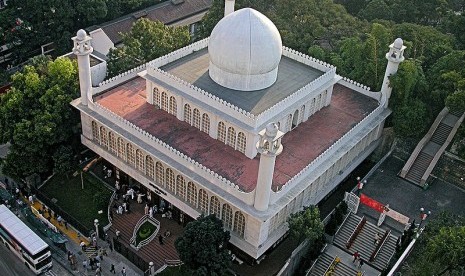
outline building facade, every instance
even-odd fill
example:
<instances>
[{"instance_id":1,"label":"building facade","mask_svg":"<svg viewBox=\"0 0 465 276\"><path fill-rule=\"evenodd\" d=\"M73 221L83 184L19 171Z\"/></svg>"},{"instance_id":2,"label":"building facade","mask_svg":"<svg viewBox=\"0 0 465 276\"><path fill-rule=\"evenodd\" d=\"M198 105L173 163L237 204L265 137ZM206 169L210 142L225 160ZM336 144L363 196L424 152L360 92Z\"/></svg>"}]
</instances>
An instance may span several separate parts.
<instances>
[{"instance_id":1,"label":"building facade","mask_svg":"<svg viewBox=\"0 0 465 276\"><path fill-rule=\"evenodd\" d=\"M387 103L391 90L387 84L381 92L372 92L365 86L337 75L335 67L283 46L279 32L271 21L262 14L252 9L242 9L234 12L228 0L224 17L217 25L209 38L199 41L104 82L92 89L87 59L92 49L89 36L81 30L74 39L74 54L78 56L80 75L81 97L71 103L81 112L82 130L81 142L135 180L143 187L173 207L179 215L175 218L182 220L185 215L195 219L201 214L214 214L224 222L224 227L231 231L231 244L240 250L243 255L257 260L284 237L288 229L286 220L289 215L309 205L315 205L335 189L342 180L377 147L385 120L390 113ZM387 76L394 73L402 60L405 47L399 39L389 47Z\"/></svg>"}]
</instances>

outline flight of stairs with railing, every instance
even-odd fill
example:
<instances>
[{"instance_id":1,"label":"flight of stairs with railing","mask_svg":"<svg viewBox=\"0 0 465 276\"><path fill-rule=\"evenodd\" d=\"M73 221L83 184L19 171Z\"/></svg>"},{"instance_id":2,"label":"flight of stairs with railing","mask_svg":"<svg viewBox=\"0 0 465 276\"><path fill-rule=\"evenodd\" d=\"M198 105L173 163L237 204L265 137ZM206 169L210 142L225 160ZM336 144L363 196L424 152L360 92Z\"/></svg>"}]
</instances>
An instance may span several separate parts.
<instances>
[{"instance_id":1,"label":"flight of stairs with railing","mask_svg":"<svg viewBox=\"0 0 465 276\"><path fill-rule=\"evenodd\" d=\"M353 214L349 214L349 216L341 226L334 238L333 244L352 255L357 250L360 254L362 259L381 271L386 268L390 260L395 252L397 237L369 222L365 219ZM375 238L377 233L383 235L383 239L379 243L375 244Z\"/></svg>"},{"instance_id":2,"label":"flight of stairs with railing","mask_svg":"<svg viewBox=\"0 0 465 276\"><path fill-rule=\"evenodd\" d=\"M449 112L447 108L444 108L438 116L428 132L418 144L399 175L412 183L425 187L429 176L432 170L438 161L440 156L451 141L457 130L464 118L463 112Z\"/></svg>"},{"instance_id":3,"label":"flight of stairs with railing","mask_svg":"<svg viewBox=\"0 0 465 276\"><path fill-rule=\"evenodd\" d=\"M315 263L311 270L307 275L312 276L334 275L343 276L354 276L358 275L355 269L341 262L337 261L338 256L331 256L326 253L322 253L318 258Z\"/></svg>"}]
</instances>

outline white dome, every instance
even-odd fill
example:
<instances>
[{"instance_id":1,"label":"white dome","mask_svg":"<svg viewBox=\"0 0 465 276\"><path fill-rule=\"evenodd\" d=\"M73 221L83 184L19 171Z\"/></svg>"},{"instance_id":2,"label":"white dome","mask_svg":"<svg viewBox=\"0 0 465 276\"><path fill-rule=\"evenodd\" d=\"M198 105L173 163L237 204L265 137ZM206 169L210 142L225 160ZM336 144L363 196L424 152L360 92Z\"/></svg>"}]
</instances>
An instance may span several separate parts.
<instances>
[{"instance_id":1,"label":"white dome","mask_svg":"<svg viewBox=\"0 0 465 276\"><path fill-rule=\"evenodd\" d=\"M268 125L267 123L266 130L265 134L269 137L275 137L277 135L278 131L278 127L276 123L269 123Z\"/></svg>"},{"instance_id":2,"label":"white dome","mask_svg":"<svg viewBox=\"0 0 465 276\"><path fill-rule=\"evenodd\" d=\"M77 35L77 39L80 40L84 40L86 38L87 34L83 29L79 29L81 30L78 30Z\"/></svg>"},{"instance_id":3,"label":"white dome","mask_svg":"<svg viewBox=\"0 0 465 276\"><path fill-rule=\"evenodd\" d=\"M401 38L397 38L396 40L395 38L394 45L393 44L394 48L399 49L401 49L403 45L403 40Z\"/></svg>"},{"instance_id":4,"label":"white dome","mask_svg":"<svg viewBox=\"0 0 465 276\"><path fill-rule=\"evenodd\" d=\"M278 67L282 53L282 44L281 37L277 28L266 16L255 10L250 8L245 8L232 13L220 20L213 30L210 37L208 49L210 58L209 75L215 82L227 88L244 91L251 91L263 89L272 85L276 80Z\"/></svg>"}]
</instances>

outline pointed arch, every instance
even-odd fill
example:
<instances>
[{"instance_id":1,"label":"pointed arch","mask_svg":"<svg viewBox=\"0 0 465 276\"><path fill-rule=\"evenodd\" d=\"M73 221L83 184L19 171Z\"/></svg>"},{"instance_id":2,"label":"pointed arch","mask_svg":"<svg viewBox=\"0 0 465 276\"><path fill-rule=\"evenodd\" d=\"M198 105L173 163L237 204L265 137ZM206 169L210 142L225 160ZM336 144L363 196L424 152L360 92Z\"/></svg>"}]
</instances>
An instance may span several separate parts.
<instances>
[{"instance_id":1,"label":"pointed arch","mask_svg":"<svg viewBox=\"0 0 465 276\"><path fill-rule=\"evenodd\" d=\"M166 92L164 91L163 90L161 97L161 109L167 112L168 112L168 96Z\"/></svg>"},{"instance_id":2,"label":"pointed arch","mask_svg":"<svg viewBox=\"0 0 465 276\"><path fill-rule=\"evenodd\" d=\"M190 105L186 103L184 106L184 121L188 123L188 124L192 124L192 113Z\"/></svg>"},{"instance_id":3,"label":"pointed arch","mask_svg":"<svg viewBox=\"0 0 465 276\"><path fill-rule=\"evenodd\" d=\"M127 151L127 155L126 159L129 164L134 167L135 167L135 158L134 149L131 143L127 143L126 148Z\"/></svg>"},{"instance_id":4,"label":"pointed arch","mask_svg":"<svg viewBox=\"0 0 465 276\"><path fill-rule=\"evenodd\" d=\"M165 184L166 188L173 192L175 192L175 177L173 171L169 168L167 168L166 171Z\"/></svg>"},{"instance_id":5,"label":"pointed arch","mask_svg":"<svg viewBox=\"0 0 465 276\"><path fill-rule=\"evenodd\" d=\"M228 229L232 229L232 222L233 218L232 209L229 204L223 204L222 213L222 218L224 227Z\"/></svg>"},{"instance_id":6,"label":"pointed arch","mask_svg":"<svg viewBox=\"0 0 465 276\"><path fill-rule=\"evenodd\" d=\"M210 214L215 214L216 217L220 219L221 219L221 208L219 199L215 196L212 196L210 202Z\"/></svg>"},{"instance_id":7,"label":"pointed arch","mask_svg":"<svg viewBox=\"0 0 465 276\"><path fill-rule=\"evenodd\" d=\"M299 125L302 121L303 122L305 114L305 105L302 105L300 109L300 112L298 121Z\"/></svg>"},{"instance_id":8,"label":"pointed arch","mask_svg":"<svg viewBox=\"0 0 465 276\"><path fill-rule=\"evenodd\" d=\"M143 152L139 149L137 149L136 152L136 167L139 171L144 172L145 170L144 162L145 160Z\"/></svg>"},{"instance_id":9,"label":"pointed arch","mask_svg":"<svg viewBox=\"0 0 465 276\"><path fill-rule=\"evenodd\" d=\"M207 113L204 113L202 116L202 128L201 130L206 133L209 134L210 128L210 119Z\"/></svg>"},{"instance_id":10,"label":"pointed arch","mask_svg":"<svg viewBox=\"0 0 465 276\"><path fill-rule=\"evenodd\" d=\"M219 122L218 124L218 128L217 139L222 142L225 143L226 141L226 128L224 123L223 122Z\"/></svg>"},{"instance_id":11,"label":"pointed arch","mask_svg":"<svg viewBox=\"0 0 465 276\"><path fill-rule=\"evenodd\" d=\"M155 171L155 181L158 185L165 186L164 176L165 176L164 172L164 168L162 164L160 162L156 162Z\"/></svg>"},{"instance_id":12,"label":"pointed arch","mask_svg":"<svg viewBox=\"0 0 465 276\"><path fill-rule=\"evenodd\" d=\"M177 195L182 199L185 201L186 199L186 185L185 180L182 175L177 175L176 180L176 195Z\"/></svg>"},{"instance_id":13,"label":"pointed arch","mask_svg":"<svg viewBox=\"0 0 465 276\"><path fill-rule=\"evenodd\" d=\"M156 87L154 88L153 89L153 104L155 105L160 106L160 92L158 88Z\"/></svg>"},{"instance_id":14,"label":"pointed arch","mask_svg":"<svg viewBox=\"0 0 465 276\"><path fill-rule=\"evenodd\" d=\"M228 129L227 140L227 145L231 146L231 147L235 148L236 140L236 133L234 128L233 127L229 127Z\"/></svg>"},{"instance_id":15,"label":"pointed arch","mask_svg":"<svg viewBox=\"0 0 465 276\"><path fill-rule=\"evenodd\" d=\"M173 96L171 96L169 102L169 113L176 116L177 112L177 107L176 98Z\"/></svg>"},{"instance_id":16,"label":"pointed arch","mask_svg":"<svg viewBox=\"0 0 465 276\"><path fill-rule=\"evenodd\" d=\"M287 118L286 128L286 132L290 131L292 127L292 114L289 114Z\"/></svg>"},{"instance_id":17,"label":"pointed arch","mask_svg":"<svg viewBox=\"0 0 465 276\"><path fill-rule=\"evenodd\" d=\"M192 206L196 207L197 199L197 189L194 183L192 182L188 182L187 193L187 200Z\"/></svg>"},{"instance_id":18,"label":"pointed arch","mask_svg":"<svg viewBox=\"0 0 465 276\"><path fill-rule=\"evenodd\" d=\"M198 129L200 129L200 113L198 109L196 108L194 108L193 113L193 126Z\"/></svg>"},{"instance_id":19,"label":"pointed arch","mask_svg":"<svg viewBox=\"0 0 465 276\"><path fill-rule=\"evenodd\" d=\"M126 145L124 141L121 137L118 137L117 141L118 151L118 157L124 160L126 160Z\"/></svg>"},{"instance_id":20,"label":"pointed arch","mask_svg":"<svg viewBox=\"0 0 465 276\"><path fill-rule=\"evenodd\" d=\"M150 179L154 179L155 178L154 171L154 163L153 158L148 155L146 157L145 168L146 166L146 174Z\"/></svg>"},{"instance_id":21,"label":"pointed arch","mask_svg":"<svg viewBox=\"0 0 465 276\"><path fill-rule=\"evenodd\" d=\"M244 133L243 132L239 132L238 134L237 143L237 150L243 153L245 153L246 149L246 137Z\"/></svg>"},{"instance_id":22,"label":"pointed arch","mask_svg":"<svg viewBox=\"0 0 465 276\"><path fill-rule=\"evenodd\" d=\"M244 237L245 227L245 216L240 211L236 211L234 217L234 226L233 231L237 233L240 237Z\"/></svg>"},{"instance_id":23,"label":"pointed arch","mask_svg":"<svg viewBox=\"0 0 465 276\"><path fill-rule=\"evenodd\" d=\"M199 190L198 199L198 207L200 210L202 214L208 214L208 195L206 191L202 189Z\"/></svg>"},{"instance_id":24,"label":"pointed arch","mask_svg":"<svg viewBox=\"0 0 465 276\"><path fill-rule=\"evenodd\" d=\"M91 122L92 128L92 137L94 141L99 142L100 138L99 140L98 126L96 122L94 121Z\"/></svg>"},{"instance_id":25,"label":"pointed arch","mask_svg":"<svg viewBox=\"0 0 465 276\"><path fill-rule=\"evenodd\" d=\"M118 154L117 153L116 141L115 136L113 132L109 132L108 134L109 142L109 147L110 151L114 154Z\"/></svg>"},{"instance_id":26,"label":"pointed arch","mask_svg":"<svg viewBox=\"0 0 465 276\"><path fill-rule=\"evenodd\" d=\"M100 144L106 148L108 148L108 145L107 132L105 128L106 127L101 126L100 129Z\"/></svg>"}]
</instances>

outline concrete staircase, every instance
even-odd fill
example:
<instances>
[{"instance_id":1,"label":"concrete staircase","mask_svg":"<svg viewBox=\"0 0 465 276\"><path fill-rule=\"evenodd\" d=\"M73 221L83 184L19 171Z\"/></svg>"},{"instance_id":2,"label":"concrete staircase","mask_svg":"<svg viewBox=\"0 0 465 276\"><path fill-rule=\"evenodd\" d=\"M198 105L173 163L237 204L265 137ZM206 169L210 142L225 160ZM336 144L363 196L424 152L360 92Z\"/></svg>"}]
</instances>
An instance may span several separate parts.
<instances>
[{"instance_id":1,"label":"concrete staircase","mask_svg":"<svg viewBox=\"0 0 465 276\"><path fill-rule=\"evenodd\" d=\"M320 255L315 264L311 270L307 275L312 276L321 276L325 275L325 274L336 257L331 256L326 253L324 253ZM349 276L353 276L357 275L357 271L353 268L341 262L340 262L335 265L335 267L334 274L330 274L332 275Z\"/></svg>"},{"instance_id":2,"label":"concrete staircase","mask_svg":"<svg viewBox=\"0 0 465 276\"><path fill-rule=\"evenodd\" d=\"M395 252L395 248L397 237L391 234L388 235L385 242L381 246L373 262L368 261L375 250L376 250L375 237L377 233L384 234L385 230L380 228L373 224L367 221L355 239L350 248L347 248L347 242L359 223L363 219L351 213L336 235L333 242L334 245L351 254L357 251L360 253L362 259L374 267L382 271L387 265Z\"/></svg>"},{"instance_id":3,"label":"concrete staircase","mask_svg":"<svg viewBox=\"0 0 465 276\"><path fill-rule=\"evenodd\" d=\"M428 132L419 143L404 166L399 175L409 181L420 186L424 187L431 172L442 154L451 141L457 130L464 118L463 112L449 112L447 108L444 108L438 116Z\"/></svg>"}]
</instances>

